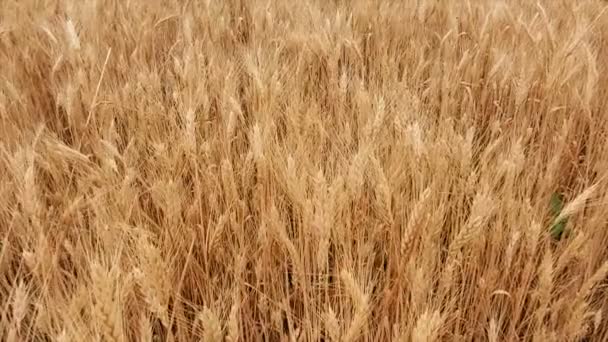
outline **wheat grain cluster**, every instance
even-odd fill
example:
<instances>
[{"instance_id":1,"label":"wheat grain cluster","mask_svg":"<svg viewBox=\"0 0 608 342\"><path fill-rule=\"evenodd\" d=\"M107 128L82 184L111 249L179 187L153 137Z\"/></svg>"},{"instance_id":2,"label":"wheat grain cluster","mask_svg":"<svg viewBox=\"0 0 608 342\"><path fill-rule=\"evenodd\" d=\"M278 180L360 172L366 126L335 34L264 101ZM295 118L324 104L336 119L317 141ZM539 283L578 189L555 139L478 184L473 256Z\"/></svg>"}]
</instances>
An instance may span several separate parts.
<instances>
[{"instance_id":1,"label":"wheat grain cluster","mask_svg":"<svg viewBox=\"0 0 608 342\"><path fill-rule=\"evenodd\" d=\"M491 341L607 341L608 331L608 12L600 0L382 0L205 0L1 0L0 5L0 336L3 341Z\"/></svg>"}]
</instances>

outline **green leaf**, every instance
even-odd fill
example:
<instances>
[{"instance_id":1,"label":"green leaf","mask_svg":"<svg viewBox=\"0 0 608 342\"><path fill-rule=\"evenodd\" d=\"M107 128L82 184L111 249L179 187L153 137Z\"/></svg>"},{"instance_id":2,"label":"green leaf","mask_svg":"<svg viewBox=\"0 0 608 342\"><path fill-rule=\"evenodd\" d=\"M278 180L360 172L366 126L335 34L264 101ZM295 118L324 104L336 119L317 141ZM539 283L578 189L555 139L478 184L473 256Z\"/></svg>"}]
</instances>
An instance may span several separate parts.
<instances>
[{"instance_id":1,"label":"green leaf","mask_svg":"<svg viewBox=\"0 0 608 342\"><path fill-rule=\"evenodd\" d=\"M558 193L553 193L551 197L550 203L551 211L554 217L557 218L561 212L564 206L564 201L562 195ZM560 240L565 232L565 228L567 223L567 218L565 218L553 223L550 230L551 236L556 240Z\"/></svg>"},{"instance_id":2,"label":"green leaf","mask_svg":"<svg viewBox=\"0 0 608 342\"><path fill-rule=\"evenodd\" d=\"M566 225L567 223L567 219L563 219L559 221L555 223L554 223L551 229L551 236L556 240L560 240L565 230Z\"/></svg>"},{"instance_id":3,"label":"green leaf","mask_svg":"<svg viewBox=\"0 0 608 342\"><path fill-rule=\"evenodd\" d=\"M553 193L551 197L550 204L552 213L554 216L558 216L561 212L564 206L564 203L563 196L558 193Z\"/></svg>"}]
</instances>

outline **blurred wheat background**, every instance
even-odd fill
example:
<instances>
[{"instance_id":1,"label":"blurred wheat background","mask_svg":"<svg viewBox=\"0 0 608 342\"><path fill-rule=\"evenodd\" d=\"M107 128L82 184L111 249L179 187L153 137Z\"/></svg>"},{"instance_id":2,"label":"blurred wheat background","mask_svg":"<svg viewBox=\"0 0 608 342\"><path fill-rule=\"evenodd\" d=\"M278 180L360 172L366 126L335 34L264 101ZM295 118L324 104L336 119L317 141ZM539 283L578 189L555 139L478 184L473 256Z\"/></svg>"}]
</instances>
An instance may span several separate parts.
<instances>
[{"instance_id":1,"label":"blurred wheat background","mask_svg":"<svg viewBox=\"0 0 608 342\"><path fill-rule=\"evenodd\" d=\"M590 0L466 0L462 1L280 0L181 1L177 0L1 0L0 9L0 338L5 341L608 341L608 19L605 2Z\"/></svg>"}]
</instances>

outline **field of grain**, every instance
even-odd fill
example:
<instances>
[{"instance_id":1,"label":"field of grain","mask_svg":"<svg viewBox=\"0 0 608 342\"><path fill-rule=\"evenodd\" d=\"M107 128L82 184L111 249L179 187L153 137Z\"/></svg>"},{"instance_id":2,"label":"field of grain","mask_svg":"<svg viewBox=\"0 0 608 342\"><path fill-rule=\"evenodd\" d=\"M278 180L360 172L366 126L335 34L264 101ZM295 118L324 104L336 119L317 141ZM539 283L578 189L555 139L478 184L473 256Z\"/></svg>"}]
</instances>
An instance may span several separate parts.
<instances>
[{"instance_id":1,"label":"field of grain","mask_svg":"<svg viewBox=\"0 0 608 342\"><path fill-rule=\"evenodd\" d=\"M608 341L608 3L597 0L384 0L191 0L0 0L0 340L5 341L515 341Z\"/></svg>"}]
</instances>

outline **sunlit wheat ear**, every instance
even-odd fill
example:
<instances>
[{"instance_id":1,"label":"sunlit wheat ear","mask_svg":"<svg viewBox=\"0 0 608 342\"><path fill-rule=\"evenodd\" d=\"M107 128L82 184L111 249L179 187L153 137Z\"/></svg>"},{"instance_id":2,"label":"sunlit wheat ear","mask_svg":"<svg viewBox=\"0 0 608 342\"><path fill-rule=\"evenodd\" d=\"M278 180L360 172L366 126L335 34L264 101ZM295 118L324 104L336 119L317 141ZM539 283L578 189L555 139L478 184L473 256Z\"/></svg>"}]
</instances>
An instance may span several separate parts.
<instances>
[{"instance_id":1,"label":"sunlit wheat ear","mask_svg":"<svg viewBox=\"0 0 608 342\"><path fill-rule=\"evenodd\" d=\"M262 130L260 126L256 123L253 127L250 138L251 150L252 151L254 160L259 164L261 164L265 158L263 143Z\"/></svg>"},{"instance_id":2,"label":"sunlit wheat ear","mask_svg":"<svg viewBox=\"0 0 608 342\"><path fill-rule=\"evenodd\" d=\"M550 249L547 249L539 268L538 273L538 284L537 295L539 303L539 306L537 310L537 323L539 327L543 325L543 321L549 307L549 303L553 286L553 257Z\"/></svg>"},{"instance_id":3,"label":"sunlit wheat ear","mask_svg":"<svg viewBox=\"0 0 608 342\"><path fill-rule=\"evenodd\" d=\"M488 338L488 342L498 342L499 340L499 328L498 324L494 318L493 317L490 321L487 333Z\"/></svg>"},{"instance_id":4,"label":"sunlit wheat ear","mask_svg":"<svg viewBox=\"0 0 608 342\"><path fill-rule=\"evenodd\" d=\"M235 178L234 169L231 162L227 159L224 159L221 164L221 173L222 181L224 189L226 195L229 200L235 201L239 198L238 193L237 183Z\"/></svg>"},{"instance_id":5,"label":"sunlit wheat ear","mask_svg":"<svg viewBox=\"0 0 608 342\"><path fill-rule=\"evenodd\" d=\"M26 314L30 303L29 299L29 295L24 283L20 283L15 289L13 296L12 308L13 316L13 321L17 327L19 326Z\"/></svg>"},{"instance_id":6,"label":"sunlit wheat ear","mask_svg":"<svg viewBox=\"0 0 608 342\"><path fill-rule=\"evenodd\" d=\"M305 273L303 268L301 256L292 240L288 236L284 223L279 216L279 212L276 206L272 206L270 212L270 229L275 238L286 251L294 267L294 274L297 275L297 279L294 279L294 282L300 282ZM305 284L300 284L298 285L302 286Z\"/></svg>"},{"instance_id":7,"label":"sunlit wheat ear","mask_svg":"<svg viewBox=\"0 0 608 342\"><path fill-rule=\"evenodd\" d=\"M21 199L25 213L35 218L38 214L40 209L40 205L38 197L37 182L36 178L34 160L34 156L32 155L25 170L25 174L23 178L23 188L22 192Z\"/></svg>"},{"instance_id":8,"label":"sunlit wheat ear","mask_svg":"<svg viewBox=\"0 0 608 342\"><path fill-rule=\"evenodd\" d=\"M166 326L169 322L168 308L170 283L167 274L168 270L167 265L157 247L150 243L147 238L142 237L139 242L138 255L140 262L140 266L135 272L135 276L150 311Z\"/></svg>"},{"instance_id":9,"label":"sunlit wheat ear","mask_svg":"<svg viewBox=\"0 0 608 342\"><path fill-rule=\"evenodd\" d=\"M584 102L587 108L591 108L592 104L592 100L596 93L597 82L599 81L599 76L597 60L597 56L594 56L594 53L588 44L584 42L584 49L586 58L587 66L586 64L587 70L586 80L583 96Z\"/></svg>"},{"instance_id":10,"label":"sunlit wheat ear","mask_svg":"<svg viewBox=\"0 0 608 342\"><path fill-rule=\"evenodd\" d=\"M474 199L471 211L471 213L464 226L459 232L450 246L450 254L455 253L479 235L482 229L491 217L496 207L495 204L494 199L485 193L478 193Z\"/></svg>"},{"instance_id":11,"label":"sunlit wheat ear","mask_svg":"<svg viewBox=\"0 0 608 342\"><path fill-rule=\"evenodd\" d=\"M374 138L379 134L385 119L386 113L386 106L384 98L381 97L377 99L375 106L375 113L372 124L371 134Z\"/></svg>"},{"instance_id":12,"label":"sunlit wheat ear","mask_svg":"<svg viewBox=\"0 0 608 342\"><path fill-rule=\"evenodd\" d=\"M436 310L432 312L426 310L417 320L414 328L412 332L411 340L415 342L428 342L437 340L439 332L442 322L442 318L440 312Z\"/></svg>"},{"instance_id":13,"label":"sunlit wheat ear","mask_svg":"<svg viewBox=\"0 0 608 342\"><path fill-rule=\"evenodd\" d=\"M585 207L586 203L593 195L597 188L597 184L596 184L589 187L573 199L573 200L566 204L560 213L555 219L554 222L559 222L566 218L571 216L576 213L581 211Z\"/></svg>"},{"instance_id":14,"label":"sunlit wheat ear","mask_svg":"<svg viewBox=\"0 0 608 342\"><path fill-rule=\"evenodd\" d=\"M257 91L261 93L265 89L260 75L260 70L255 60L255 56L252 54L247 54L243 59L244 65L246 71L252 79Z\"/></svg>"},{"instance_id":15,"label":"sunlit wheat ear","mask_svg":"<svg viewBox=\"0 0 608 342\"><path fill-rule=\"evenodd\" d=\"M183 115L184 126L183 143L185 149L191 153L195 151L196 145L196 131L195 133L196 128L195 123L196 115L194 109L188 109Z\"/></svg>"},{"instance_id":16,"label":"sunlit wheat ear","mask_svg":"<svg viewBox=\"0 0 608 342\"><path fill-rule=\"evenodd\" d=\"M427 150L424 139L424 133L421 126L418 122L413 122L415 123L409 125L406 129L406 137L410 147L411 147L417 157L422 156Z\"/></svg>"},{"instance_id":17,"label":"sunlit wheat ear","mask_svg":"<svg viewBox=\"0 0 608 342\"><path fill-rule=\"evenodd\" d=\"M238 342L240 339L240 334L239 311L239 305L236 301L232 306L230 311L226 328L226 342Z\"/></svg>"},{"instance_id":18,"label":"sunlit wheat ear","mask_svg":"<svg viewBox=\"0 0 608 342\"><path fill-rule=\"evenodd\" d=\"M65 23L65 33L67 41L69 46L72 50L76 50L80 49L80 40L76 31L75 25L71 19L68 19Z\"/></svg>"},{"instance_id":19,"label":"sunlit wheat ear","mask_svg":"<svg viewBox=\"0 0 608 342\"><path fill-rule=\"evenodd\" d=\"M122 327L122 314L120 311L120 303L116 292L120 290L115 287L117 283L116 272L110 272L101 265L96 263L91 266L91 277L92 285L95 290L94 316L96 325L102 338L106 339L113 342L124 341L124 337Z\"/></svg>"},{"instance_id":20,"label":"sunlit wheat ear","mask_svg":"<svg viewBox=\"0 0 608 342\"><path fill-rule=\"evenodd\" d=\"M351 162L350 166L348 170L347 180L347 184L350 195L354 198L358 197L360 195L363 188L364 182L365 169L367 165L368 159L368 151L363 148L357 152Z\"/></svg>"},{"instance_id":21,"label":"sunlit wheat ear","mask_svg":"<svg viewBox=\"0 0 608 342\"><path fill-rule=\"evenodd\" d=\"M601 328L602 324L602 317L603 311L602 309L598 309L594 315L593 320L594 333L597 333L600 328Z\"/></svg>"},{"instance_id":22,"label":"sunlit wheat ear","mask_svg":"<svg viewBox=\"0 0 608 342\"><path fill-rule=\"evenodd\" d=\"M508 268L511 266L516 250L521 243L520 244L521 235L522 235L520 231L516 230L512 232L509 243L506 249L505 254L504 265Z\"/></svg>"},{"instance_id":23,"label":"sunlit wheat ear","mask_svg":"<svg viewBox=\"0 0 608 342\"><path fill-rule=\"evenodd\" d=\"M372 164L375 170L376 181L374 190L375 196L375 205L381 217L386 220L388 224L391 224L393 220L392 205L392 195L389 183L386 175L380 163L376 158L372 158Z\"/></svg>"},{"instance_id":24,"label":"sunlit wheat ear","mask_svg":"<svg viewBox=\"0 0 608 342\"><path fill-rule=\"evenodd\" d=\"M233 135L234 136L236 124L237 124L237 113L231 110L228 114L228 116L226 120L225 128L226 132L226 136L229 140L228 141L229 144L231 144L232 140Z\"/></svg>"},{"instance_id":25,"label":"sunlit wheat ear","mask_svg":"<svg viewBox=\"0 0 608 342\"><path fill-rule=\"evenodd\" d=\"M8 328L8 332L7 341L17 341L21 330L21 324L27 312L29 304L29 300L27 290L25 287L24 283L20 283L16 288L12 296L12 324Z\"/></svg>"},{"instance_id":26,"label":"sunlit wheat ear","mask_svg":"<svg viewBox=\"0 0 608 342\"><path fill-rule=\"evenodd\" d=\"M339 341L341 334L340 324L339 323L335 313L330 307L325 313L324 318L325 326L325 330L331 341Z\"/></svg>"},{"instance_id":27,"label":"sunlit wheat ear","mask_svg":"<svg viewBox=\"0 0 608 342\"><path fill-rule=\"evenodd\" d=\"M431 278L432 275L427 266L421 266L417 267L412 263L408 265L407 274L404 274L402 277L409 280L411 284L417 284L410 287L411 297L411 304L415 312L421 311L427 300L430 286Z\"/></svg>"},{"instance_id":28,"label":"sunlit wheat ear","mask_svg":"<svg viewBox=\"0 0 608 342\"><path fill-rule=\"evenodd\" d=\"M431 188L426 188L420 195L416 202L413 206L409 215L402 234L401 241L400 251L403 256L408 253L413 242L419 225L423 217L424 209L427 204L431 194Z\"/></svg>"},{"instance_id":29,"label":"sunlit wheat ear","mask_svg":"<svg viewBox=\"0 0 608 342\"><path fill-rule=\"evenodd\" d=\"M344 270L340 273L340 277L345 286L346 290L354 304L354 315L344 334L344 341L354 341L358 339L363 331L363 329L367 324L369 312L369 300L368 295L364 293L360 286L357 283L350 272Z\"/></svg>"},{"instance_id":30,"label":"sunlit wheat ear","mask_svg":"<svg viewBox=\"0 0 608 342\"><path fill-rule=\"evenodd\" d=\"M475 127L470 127L466 132L461 144L461 165L463 169L467 172L469 171L473 156L473 141L475 134Z\"/></svg>"},{"instance_id":31,"label":"sunlit wheat ear","mask_svg":"<svg viewBox=\"0 0 608 342\"><path fill-rule=\"evenodd\" d=\"M139 318L138 331L139 337L138 341L142 342L146 342L154 340L153 339L153 332L149 317L145 314L141 314Z\"/></svg>"},{"instance_id":32,"label":"sunlit wheat ear","mask_svg":"<svg viewBox=\"0 0 608 342\"><path fill-rule=\"evenodd\" d=\"M72 340L66 330L64 329L57 335L55 341L60 342L71 342Z\"/></svg>"},{"instance_id":33,"label":"sunlit wheat ear","mask_svg":"<svg viewBox=\"0 0 608 342\"><path fill-rule=\"evenodd\" d=\"M581 287L578 293L578 298L582 299L588 297L592 292L592 291L596 285L606 279L606 275L608 274L608 261L606 261L597 269L593 275L586 280Z\"/></svg>"},{"instance_id":34,"label":"sunlit wheat ear","mask_svg":"<svg viewBox=\"0 0 608 342\"><path fill-rule=\"evenodd\" d=\"M533 221L529 226L525 233L526 237L526 243L527 251L529 255L534 255L537 251L538 244L541 237L541 226L539 222Z\"/></svg>"},{"instance_id":35,"label":"sunlit wheat ear","mask_svg":"<svg viewBox=\"0 0 608 342\"><path fill-rule=\"evenodd\" d=\"M201 341L222 342L223 340L223 333L221 323L218 317L209 308L205 307L198 317L202 324L204 333L203 337Z\"/></svg>"},{"instance_id":36,"label":"sunlit wheat ear","mask_svg":"<svg viewBox=\"0 0 608 342\"><path fill-rule=\"evenodd\" d=\"M331 218L333 215L333 205L329 202L333 201L328 191L327 181L326 181L322 171L320 169L314 180L315 186L316 188L314 198L315 203L314 216L313 220L318 238L317 260L317 265L321 270L325 269L327 262L328 252L331 234Z\"/></svg>"}]
</instances>

